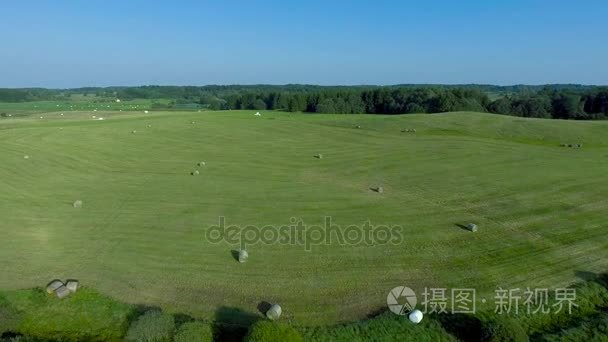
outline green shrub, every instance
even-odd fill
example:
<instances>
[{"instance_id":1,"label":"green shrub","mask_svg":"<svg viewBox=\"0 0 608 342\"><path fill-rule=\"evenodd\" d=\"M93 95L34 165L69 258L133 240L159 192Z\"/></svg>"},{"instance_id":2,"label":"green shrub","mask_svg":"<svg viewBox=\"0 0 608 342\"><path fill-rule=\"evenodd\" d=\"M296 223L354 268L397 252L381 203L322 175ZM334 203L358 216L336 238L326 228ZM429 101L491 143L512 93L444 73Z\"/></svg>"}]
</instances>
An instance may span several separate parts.
<instances>
[{"instance_id":1,"label":"green shrub","mask_svg":"<svg viewBox=\"0 0 608 342\"><path fill-rule=\"evenodd\" d=\"M47 294L44 290L39 288L6 292L2 294L14 312L20 313L16 317L17 325L13 332L37 338L42 340L73 341L121 341L128 327L129 317L134 310L130 305L118 302L106 297L91 289L83 287L75 293L62 300Z\"/></svg>"},{"instance_id":2,"label":"green shrub","mask_svg":"<svg viewBox=\"0 0 608 342\"><path fill-rule=\"evenodd\" d=\"M185 323L179 328L174 337L174 342L209 342L213 341L213 330L211 325L200 322L189 322Z\"/></svg>"},{"instance_id":3,"label":"green shrub","mask_svg":"<svg viewBox=\"0 0 608 342\"><path fill-rule=\"evenodd\" d=\"M245 340L247 342L271 342L275 341L288 342L301 342L303 339L299 332L287 324L268 321L259 321L251 326Z\"/></svg>"},{"instance_id":4,"label":"green shrub","mask_svg":"<svg viewBox=\"0 0 608 342\"><path fill-rule=\"evenodd\" d=\"M608 341L608 313L604 312L600 312L580 320L576 321L576 323L566 327L563 327L552 333L545 333L534 336L535 340L556 342L563 341Z\"/></svg>"},{"instance_id":5,"label":"green shrub","mask_svg":"<svg viewBox=\"0 0 608 342\"><path fill-rule=\"evenodd\" d=\"M516 321L507 317L498 316L490 321L483 323L481 340L489 342L525 342L530 340L523 327Z\"/></svg>"},{"instance_id":6,"label":"green shrub","mask_svg":"<svg viewBox=\"0 0 608 342\"><path fill-rule=\"evenodd\" d=\"M1 339L0 338L0 342L44 342L44 341L33 337L25 336L15 336L13 337L8 337Z\"/></svg>"},{"instance_id":7,"label":"green shrub","mask_svg":"<svg viewBox=\"0 0 608 342\"><path fill-rule=\"evenodd\" d=\"M359 322L334 326L326 326L302 328L304 340L323 341L350 341L348 342L373 340L378 341L427 341L431 342L440 341L452 341L457 340L452 336L435 320L430 317L426 318L419 324L413 324L405 317L388 312L371 319L364 320Z\"/></svg>"},{"instance_id":8,"label":"green shrub","mask_svg":"<svg viewBox=\"0 0 608 342\"><path fill-rule=\"evenodd\" d=\"M125 338L126 341L143 342L170 342L172 338L175 327L175 324L173 316L165 314L159 311L148 311L137 319L130 327Z\"/></svg>"},{"instance_id":9,"label":"green shrub","mask_svg":"<svg viewBox=\"0 0 608 342\"><path fill-rule=\"evenodd\" d=\"M608 307L608 290L600 284L595 282L587 282L576 284L576 298L575 303L577 306L572 308L572 313L568 312L566 304L560 313L552 312L549 314L538 313L534 314L527 314L523 306L519 308L520 315L516 318L525 329L529 335L540 334L544 332L558 330L565 326L575 324L586 317L594 314L598 311L598 307ZM550 307L556 302L552 295L547 306Z\"/></svg>"},{"instance_id":10,"label":"green shrub","mask_svg":"<svg viewBox=\"0 0 608 342\"><path fill-rule=\"evenodd\" d=\"M4 296L0 295L0 335L6 332L13 332L17 331L18 326L21 320L21 315L8 301Z\"/></svg>"}]
</instances>

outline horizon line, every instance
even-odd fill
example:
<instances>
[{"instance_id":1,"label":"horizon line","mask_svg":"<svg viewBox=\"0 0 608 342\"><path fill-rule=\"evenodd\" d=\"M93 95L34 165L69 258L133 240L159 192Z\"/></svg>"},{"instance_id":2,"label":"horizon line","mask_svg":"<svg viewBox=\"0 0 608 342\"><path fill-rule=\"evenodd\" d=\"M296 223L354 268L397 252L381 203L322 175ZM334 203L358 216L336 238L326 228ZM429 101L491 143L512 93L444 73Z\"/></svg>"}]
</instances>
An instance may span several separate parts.
<instances>
[{"instance_id":1,"label":"horizon line","mask_svg":"<svg viewBox=\"0 0 608 342\"><path fill-rule=\"evenodd\" d=\"M25 90L30 89L63 90L72 90L90 88L98 88L102 89L111 88L126 88L149 87L196 87L200 88L205 87L220 87L241 86L245 87L266 86L274 87L297 86L328 87L387 87L410 86L479 86L502 87L502 88L527 86L530 87L553 86L571 86L594 87L608 87L608 84L563 83L522 83L499 85L501 84L481 83L406 83L384 84L323 84L301 83L228 83L224 84L214 83L197 85L187 84L182 85L168 84L149 84L127 85L91 86L61 87L46 87L42 86L20 87L0 87L0 89Z\"/></svg>"}]
</instances>

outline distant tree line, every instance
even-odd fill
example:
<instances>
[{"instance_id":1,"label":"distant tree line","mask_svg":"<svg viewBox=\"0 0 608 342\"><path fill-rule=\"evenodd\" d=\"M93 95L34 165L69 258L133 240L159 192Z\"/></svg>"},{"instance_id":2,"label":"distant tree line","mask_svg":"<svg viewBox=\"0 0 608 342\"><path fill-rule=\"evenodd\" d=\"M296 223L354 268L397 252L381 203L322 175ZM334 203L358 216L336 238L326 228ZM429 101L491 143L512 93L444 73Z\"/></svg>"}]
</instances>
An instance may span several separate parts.
<instances>
[{"instance_id":1,"label":"distant tree line","mask_svg":"<svg viewBox=\"0 0 608 342\"><path fill-rule=\"evenodd\" d=\"M51 100L55 99L60 95L57 91L48 89L38 88L24 88L16 89L4 88L0 88L0 102L23 102L36 101Z\"/></svg>"},{"instance_id":2,"label":"distant tree line","mask_svg":"<svg viewBox=\"0 0 608 342\"><path fill-rule=\"evenodd\" d=\"M474 85L420 85L370 86L322 86L294 84L290 85L157 86L57 89L30 88L26 89L0 89L0 102L19 102L45 100L65 100L75 94L88 94L100 98L118 98L122 100L139 99L168 99L175 105L197 104L215 110L237 109L302 111L312 113L353 113L386 114L431 113L454 111L474 111L528 117L587 120L608 118L608 88L582 85L512 86Z\"/></svg>"},{"instance_id":3,"label":"distant tree line","mask_svg":"<svg viewBox=\"0 0 608 342\"><path fill-rule=\"evenodd\" d=\"M472 88L430 87L413 88L407 87L378 87L366 89L332 89L303 92L249 92L233 94L221 99L215 99L212 108L217 109L250 109L254 110L275 109L316 113L341 113L396 114L419 113L432 113L456 111L465 111L486 112L525 117L586 120L608 118L608 88L595 88L583 90L545 88L536 92L523 92L500 96L492 102L483 90ZM204 99L204 103L212 103L213 100Z\"/></svg>"},{"instance_id":4,"label":"distant tree line","mask_svg":"<svg viewBox=\"0 0 608 342\"><path fill-rule=\"evenodd\" d=\"M350 89L328 89L303 92L250 92L230 95L225 98L223 105L224 109L278 109L290 111L301 111L315 113L342 113L346 114L357 113L383 114L424 113L444 112L460 110L485 111L490 102L487 96L482 91L475 89L447 88L434 88L376 87L374 88Z\"/></svg>"},{"instance_id":5,"label":"distant tree line","mask_svg":"<svg viewBox=\"0 0 608 342\"><path fill-rule=\"evenodd\" d=\"M595 88L595 89L579 92L568 90L545 89L535 94L518 95L504 96L492 102L488 107L488 111L494 113L527 117L588 120L591 119L608 119L608 88Z\"/></svg>"}]
</instances>

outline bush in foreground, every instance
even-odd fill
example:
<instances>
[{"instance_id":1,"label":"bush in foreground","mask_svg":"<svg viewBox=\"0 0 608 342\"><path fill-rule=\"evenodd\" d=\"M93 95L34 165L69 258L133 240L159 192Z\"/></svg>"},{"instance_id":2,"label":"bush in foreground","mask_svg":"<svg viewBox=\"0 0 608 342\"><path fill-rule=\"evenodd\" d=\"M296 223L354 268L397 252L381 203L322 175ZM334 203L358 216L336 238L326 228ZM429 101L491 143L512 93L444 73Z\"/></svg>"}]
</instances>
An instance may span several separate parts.
<instances>
[{"instance_id":1,"label":"bush in foreground","mask_svg":"<svg viewBox=\"0 0 608 342\"><path fill-rule=\"evenodd\" d=\"M2 323L10 322L9 331L28 336L19 339L29 341L32 337L45 341L52 340L68 342L77 341L121 341L128 327L128 321L133 309L130 305L112 300L89 288L83 287L67 298L61 300L39 288L4 292L0 292L0 312L4 307Z\"/></svg>"},{"instance_id":2,"label":"bush in foreground","mask_svg":"<svg viewBox=\"0 0 608 342\"><path fill-rule=\"evenodd\" d=\"M209 342L213 341L213 330L211 325L200 322L189 322L185 323L179 328L174 337L174 342Z\"/></svg>"},{"instance_id":3,"label":"bush in foreground","mask_svg":"<svg viewBox=\"0 0 608 342\"><path fill-rule=\"evenodd\" d=\"M170 342L172 338L175 328L175 324L173 316L165 314L159 311L148 311L134 322L129 329L125 338L126 341L141 342Z\"/></svg>"},{"instance_id":4,"label":"bush in foreground","mask_svg":"<svg viewBox=\"0 0 608 342\"><path fill-rule=\"evenodd\" d=\"M440 341L455 341L456 339L445 330L436 320L429 318L424 320L418 324L414 324L405 317L388 312L380 315L372 319L364 320L359 322L334 326L307 327L302 329L305 340L324 341L366 341L370 340L381 341L397 341L401 342L406 341L427 341L431 342Z\"/></svg>"},{"instance_id":5,"label":"bush in foreground","mask_svg":"<svg viewBox=\"0 0 608 342\"><path fill-rule=\"evenodd\" d=\"M0 335L6 332L15 332L21 320L21 315L8 301L5 297L0 294Z\"/></svg>"},{"instance_id":6,"label":"bush in foreground","mask_svg":"<svg viewBox=\"0 0 608 342\"><path fill-rule=\"evenodd\" d=\"M45 341L33 337L25 336L15 336L13 337L8 337L1 339L0 338L0 342L45 342Z\"/></svg>"},{"instance_id":7,"label":"bush in foreground","mask_svg":"<svg viewBox=\"0 0 608 342\"><path fill-rule=\"evenodd\" d=\"M599 313L595 315L587 318L579 322L577 326L567 328L551 334L545 334L538 336L536 336L538 341L558 342L563 341L608 341L608 313Z\"/></svg>"},{"instance_id":8,"label":"bush in foreground","mask_svg":"<svg viewBox=\"0 0 608 342\"><path fill-rule=\"evenodd\" d=\"M528 336L522 326L516 321L507 317L503 317L497 316L496 318L485 323L482 329L482 333L481 340L488 342L524 342L529 341Z\"/></svg>"},{"instance_id":9,"label":"bush in foreground","mask_svg":"<svg viewBox=\"0 0 608 342\"><path fill-rule=\"evenodd\" d=\"M272 341L293 342L302 342L303 339L299 332L287 324L268 321L259 321L251 326L245 340L247 342L268 342Z\"/></svg>"}]
</instances>

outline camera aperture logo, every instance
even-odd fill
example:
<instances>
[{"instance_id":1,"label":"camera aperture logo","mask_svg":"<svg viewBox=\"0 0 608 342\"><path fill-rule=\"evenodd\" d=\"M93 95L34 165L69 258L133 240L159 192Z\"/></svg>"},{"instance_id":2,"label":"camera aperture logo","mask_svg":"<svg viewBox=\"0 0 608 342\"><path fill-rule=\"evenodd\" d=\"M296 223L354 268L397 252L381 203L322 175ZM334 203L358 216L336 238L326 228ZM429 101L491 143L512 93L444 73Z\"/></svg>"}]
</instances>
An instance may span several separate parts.
<instances>
[{"instance_id":1,"label":"camera aperture logo","mask_svg":"<svg viewBox=\"0 0 608 342\"><path fill-rule=\"evenodd\" d=\"M403 286L399 286L394 288L388 293L387 298L387 304L390 310L394 313L398 315L405 315L410 312L416 307L417 301L417 297L415 293L411 288Z\"/></svg>"},{"instance_id":2,"label":"camera aperture logo","mask_svg":"<svg viewBox=\"0 0 608 342\"><path fill-rule=\"evenodd\" d=\"M324 245L362 245L366 246L397 245L403 243L402 227L395 225L372 225L369 220L364 222L360 225L349 225L344 227L334 223L331 216L325 216L322 224L316 225L306 225L303 220L292 217L289 224L278 226L267 225L263 226L249 225L243 227L235 225L228 225L225 217L220 217L217 225L210 226L205 232L205 240L211 243L219 243L223 242L233 245L238 244L242 250L249 246L259 244L271 245L276 244L304 246L305 251L311 251L313 246Z\"/></svg>"}]
</instances>

